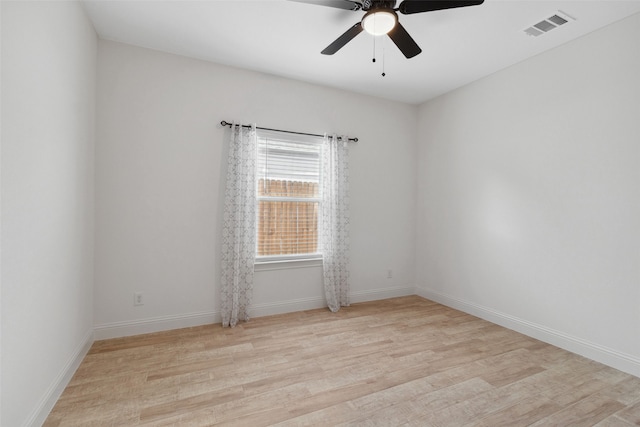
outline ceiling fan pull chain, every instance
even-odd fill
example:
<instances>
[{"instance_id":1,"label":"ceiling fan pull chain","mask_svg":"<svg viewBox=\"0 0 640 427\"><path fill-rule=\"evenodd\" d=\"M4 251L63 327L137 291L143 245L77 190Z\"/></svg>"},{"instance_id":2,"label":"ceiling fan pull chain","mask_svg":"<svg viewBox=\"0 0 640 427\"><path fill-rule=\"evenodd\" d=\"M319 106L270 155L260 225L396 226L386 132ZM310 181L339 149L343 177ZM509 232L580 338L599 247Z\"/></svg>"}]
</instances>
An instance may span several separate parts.
<instances>
[{"instance_id":1,"label":"ceiling fan pull chain","mask_svg":"<svg viewBox=\"0 0 640 427\"><path fill-rule=\"evenodd\" d=\"M382 77L384 77L386 76L385 69L385 41L383 38L382 45Z\"/></svg>"},{"instance_id":2,"label":"ceiling fan pull chain","mask_svg":"<svg viewBox=\"0 0 640 427\"><path fill-rule=\"evenodd\" d=\"M376 38L374 35L373 40L373 57L372 62L375 63L376 61L376 57L375 59L376 53Z\"/></svg>"}]
</instances>

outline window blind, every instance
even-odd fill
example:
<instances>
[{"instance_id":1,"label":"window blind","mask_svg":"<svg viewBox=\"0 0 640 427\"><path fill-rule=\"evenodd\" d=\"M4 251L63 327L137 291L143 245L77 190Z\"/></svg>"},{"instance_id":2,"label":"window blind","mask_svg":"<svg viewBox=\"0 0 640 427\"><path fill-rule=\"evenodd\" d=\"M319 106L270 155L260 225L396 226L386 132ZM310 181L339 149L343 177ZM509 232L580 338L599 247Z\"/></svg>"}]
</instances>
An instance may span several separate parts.
<instances>
[{"instance_id":1,"label":"window blind","mask_svg":"<svg viewBox=\"0 0 640 427\"><path fill-rule=\"evenodd\" d=\"M319 244L318 221L321 201L320 188L320 159L322 138L303 136L293 136L271 131L258 131L257 180L257 243L256 254L258 258L299 258L319 256Z\"/></svg>"}]
</instances>

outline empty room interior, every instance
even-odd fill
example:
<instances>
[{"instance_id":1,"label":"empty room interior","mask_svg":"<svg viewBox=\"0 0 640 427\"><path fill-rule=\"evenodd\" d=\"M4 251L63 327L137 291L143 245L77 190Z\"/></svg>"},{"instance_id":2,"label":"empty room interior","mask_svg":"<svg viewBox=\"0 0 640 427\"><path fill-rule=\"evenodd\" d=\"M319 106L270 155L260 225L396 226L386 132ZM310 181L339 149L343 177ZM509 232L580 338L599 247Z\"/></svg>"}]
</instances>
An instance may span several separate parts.
<instances>
[{"instance_id":1,"label":"empty room interior","mask_svg":"<svg viewBox=\"0 0 640 427\"><path fill-rule=\"evenodd\" d=\"M1 1L0 425L8 427L103 425L413 425L420 426L575 425L640 426L640 1L421 0L247 1ZM272 190L282 182L306 181L304 195L298 186ZM293 250L284 239L298 239Z\"/></svg>"}]
</instances>

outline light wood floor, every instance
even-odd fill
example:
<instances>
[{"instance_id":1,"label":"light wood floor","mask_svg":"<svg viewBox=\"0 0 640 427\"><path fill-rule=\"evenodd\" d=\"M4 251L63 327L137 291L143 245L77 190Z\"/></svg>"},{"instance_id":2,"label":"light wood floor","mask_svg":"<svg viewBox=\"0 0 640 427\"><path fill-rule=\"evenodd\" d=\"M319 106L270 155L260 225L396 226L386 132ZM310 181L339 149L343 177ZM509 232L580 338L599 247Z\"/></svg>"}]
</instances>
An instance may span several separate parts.
<instances>
[{"instance_id":1,"label":"light wood floor","mask_svg":"<svg viewBox=\"0 0 640 427\"><path fill-rule=\"evenodd\" d=\"M267 425L460 426L623 426L640 425L640 379L422 298L414 296L352 305L335 314L322 309L254 319L233 329L213 325L96 342L46 421L45 426L201 426L212 425L263 426Z\"/></svg>"}]
</instances>

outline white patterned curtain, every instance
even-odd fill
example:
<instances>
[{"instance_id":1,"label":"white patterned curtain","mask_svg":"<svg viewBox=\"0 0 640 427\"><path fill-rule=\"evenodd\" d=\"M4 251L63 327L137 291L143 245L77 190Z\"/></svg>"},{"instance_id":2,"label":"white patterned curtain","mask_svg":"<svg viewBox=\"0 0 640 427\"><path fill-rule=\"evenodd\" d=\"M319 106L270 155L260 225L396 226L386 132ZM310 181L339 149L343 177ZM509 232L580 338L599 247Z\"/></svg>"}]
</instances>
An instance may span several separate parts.
<instances>
[{"instance_id":1,"label":"white patterned curtain","mask_svg":"<svg viewBox=\"0 0 640 427\"><path fill-rule=\"evenodd\" d=\"M257 144L255 125L248 129L234 123L231 127L223 222L221 260L221 310L223 326L235 326L239 320L249 320L249 310L252 300L256 238L256 187L255 180Z\"/></svg>"},{"instance_id":2,"label":"white patterned curtain","mask_svg":"<svg viewBox=\"0 0 640 427\"><path fill-rule=\"evenodd\" d=\"M347 138L343 137L341 142L335 135L324 138L322 154L322 222L322 235L323 273L325 293L327 304L332 312L338 311L340 307L349 305L349 198L348 186L349 180Z\"/></svg>"}]
</instances>

